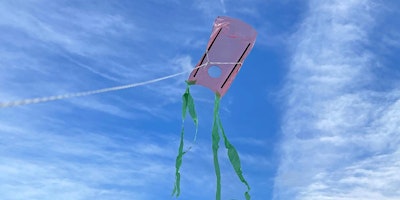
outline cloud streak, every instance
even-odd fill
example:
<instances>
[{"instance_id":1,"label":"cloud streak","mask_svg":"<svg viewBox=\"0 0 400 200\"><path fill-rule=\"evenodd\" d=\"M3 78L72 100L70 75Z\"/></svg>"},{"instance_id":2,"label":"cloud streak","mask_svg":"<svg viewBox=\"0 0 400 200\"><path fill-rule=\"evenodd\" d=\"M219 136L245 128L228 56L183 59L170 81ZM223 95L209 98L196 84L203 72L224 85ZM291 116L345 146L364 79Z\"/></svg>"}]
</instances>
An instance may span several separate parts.
<instances>
[{"instance_id":1,"label":"cloud streak","mask_svg":"<svg viewBox=\"0 0 400 200\"><path fill-rule=\"evenodd\" d=\"M9 119L3 119L0 128L2 135L0 140L1 146L0 150L1 158L0 190L4 199L86 199L91 198L114 199L154 199L157 194L153 194L147 190L161 190L167 197L170 191L165 189L166 184L172 186L173 162L175 149L174 140L163 136L158 136L148 132L130 129L126 130L115 127L113 134L105 134L98 131L92 131L75 127L66 130L63 124L52 123L45 127L38 127L33 120L21 124L18 128L12 125L14 118L18 118L18 114L9 115Z\"/></svg>"},{"instance_id":2,"label":"cloud streak","mask_svg":"<svg viewBox=\"0 0 400 200\"><path fill-rule=\"evenodd\" d=\"M144 22L122 12L117 12L115 4L94 6L89 4L83 4L79 7L63 2L54 3L49 1L27 3L19 1L0 3L0 27L2 39L0 42L1 68L4 73L0 74L0 82L4 87L0 88L3 101L8 101L57 95L92 90L144 81L180 72L192 64L190 55L183 55L170 51L166 48L160 49L158 40L167 40L164 34L155 35L154 27L141 26ZM143 90L146 96L153 96L154 100L162 104L174 102L180 99L177 90L183 87L184 82L178 83L170 80L170 84L160 84L152 85L150 92ZM124 106L111 106L102 99L94 97L89 102L79 99L72 101L81 107L85 107L119 115ZM131 99L137 99L132 105L146 105L141 95L130 94ZM152 109L148 107L138 106L135 110L145 110L152 114L158 115L158 108ZM180 44L169 37L168 41L175 44ZM153 48L152 53L143 48ZM159 53L154 53L155 49Z\"/></svg>"},{"instance_id":3,"label":"cloud streak","mask_svg":"<svg viewBox=\"0 0 400 200\"><path fill-rule=\"evenodd\" d=\"M284 91L286 99L286 110L282 128L283 138L280 149L281 160L275 180L274 193L274 199L396 199L400 194L396 188L400 187L400 177L397 173L400 169L398 156L400 151L398 147L400 143L398 134L400 118L399 91L393 90L380 91L373 87L374 83L377 79L371 72L376 69L374 50L364 48L371 42L370 35L375 22L374 17L380 13L375 11L380 5L373 1L364 0L340 1L313 1L309 2L309 10L297 33L293 37L293 55Z\"/></svg>"}]
</instances>

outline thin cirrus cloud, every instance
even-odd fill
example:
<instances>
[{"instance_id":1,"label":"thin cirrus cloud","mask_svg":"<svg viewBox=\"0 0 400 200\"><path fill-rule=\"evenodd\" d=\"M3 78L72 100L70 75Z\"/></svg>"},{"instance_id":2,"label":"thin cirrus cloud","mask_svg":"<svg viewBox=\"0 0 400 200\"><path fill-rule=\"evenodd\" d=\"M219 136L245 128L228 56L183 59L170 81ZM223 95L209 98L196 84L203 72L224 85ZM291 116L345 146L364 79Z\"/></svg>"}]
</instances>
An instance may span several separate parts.
<instances>
[{"instance_id":1,"label":"thin cirrus cloud","mask_svg":"<svg viewBox=\"0 0 400 200\"><path fill-rule=\"evenodd\" d=\"M399 174L400 164L398 160L400 140L398 134L400 130L400 94L398 90L388 89L381 91L374 87L374 81L386 82L385 78L376 77L372 72L378 67L374 61L381 59L376 56L373 48L364 48L372 43L371 36L373 27L377 25L375 19L384 14L377 11L383 6L374 1L360 0L352 1L309 1L309 10L298 32L294 34L292 42L293 54L292 61L283 92L287 99L285 115L282 127L283 139L280 147L281 159L275 180L274 199L395 199L399 197L400 178Z\"/></svg>"},{"instance_id":2,"label":"thin cirrus cloud","mask_svg":"<svg viewBox=\"0 0 400 200\"><path fill-rule=\"evenodd\" d=\"M76 131L72 133L63 135L59 134L32 131L33 127L11 128L1 124L0 129L3 134L1 151L7 151L0 160L2 173L0 174L2 199L85 199L92 198L121 199L137 198L144 199L153 199L145 192L141 193L140 188L151 184L155 185L168 184L168 178L172 171L166 159L170 160L169 153L173 149L165 148L167 144L158 144L143 137L133 137L118 135L111 137L97 133L82 132Z\"/></svg>"},{"instance_id":3,"label":"thin cirrus cloud","mask_svg":"<svg viewBox=\"0 0 400 200\"><path fill-rule=\"evenodd\" d=\"M136 98L134 102L135 94L131 94L132 100L121 95L106 95L55 103L2 110L0 130L2 134L0 153L0 189L2 199L91 199L95 198L108 199L154 199L156 189L162 190L168 197L170 191L163 187L172 187L175 146L174 139L161 137L146 138L151 135L142 130L127 130L118 124L128 122L149 113L153 118L167 112L159 107L163 96L153 94L152 98L158 104L150 104L148 100ZM142 39L134 24L134 20L127 21L123 16L109 15L99 10L91 12L72 6L58 6L51 3L29 2L0 2L0 21L1 37L0 44L1 62L0 87L2 101L45 96L96 89L147 80L176 72L168 70L168 62L162 63L153 60L136 62L139 67L124 67L131 62L128 58L142 57L151 58L151 54L143 54L127 53L126 44L121 44L121 39L133 43ZM110 130L110 137L103 136L98 127L105 124L113 126ZM97 110L110 116L86 114L88 110ZM112 120L106 123L95 124L105 117ZM171 91L179 84L172 84L171 88L164 88L164 91ZM159 63L158 68L140 68L146 65L156 66ZM152 192L146 191L149 185L153 185ZM156 50L157 44L149 43ZM110 69L110 64L118 67L119 71L114 67ZM111 63L106 60L113 60L117 63ZM146 92L147 96L151 96L151 92ZM136 96L144 96L143 92ZM181 70L179 65L175 70Z\"/></svg>"},{"instance_id":4,"label":"thin cirrus cloud","mask_svg":"<svg viewBox=\"0 0 400 200\"><path fill-rule=\"evenodd\" d=\"M157 42L150 42L154 40L164 40L163 35L158 38L149 38L148 33L153 31L137 25L137 19L128 15L117 14L112 6L106 9L89 10L68 5L62 6L49 2L24 3L17 1L13 2L4 2L0 4L1 15L0 24L0 29L4 29L0 50L3 59L1 60L3 71L0 84L9 86L1 88L1 94L3 101L57 95L65 93L77 92L97 89L135 82L145 81L178 72L190 64L190 55L173 55L174 59L167 52L157 54L151 54L139 46L142 46L159 50ZM160 99L165 95L176 97L176 88L184 84L175 83L166 85L155 85L156 90L160 92ZM97 108L109 108L105 112L112 113L120 108L108 106L92 106L77 99L71 103L77 103L81 106L88 105L90 109ZM103 100L92 98L93 105L99 104L106 105ZM159 62L162 58L166 62ZM121 43L122 40L128 43Z\"/></svg>"}]
</instances>

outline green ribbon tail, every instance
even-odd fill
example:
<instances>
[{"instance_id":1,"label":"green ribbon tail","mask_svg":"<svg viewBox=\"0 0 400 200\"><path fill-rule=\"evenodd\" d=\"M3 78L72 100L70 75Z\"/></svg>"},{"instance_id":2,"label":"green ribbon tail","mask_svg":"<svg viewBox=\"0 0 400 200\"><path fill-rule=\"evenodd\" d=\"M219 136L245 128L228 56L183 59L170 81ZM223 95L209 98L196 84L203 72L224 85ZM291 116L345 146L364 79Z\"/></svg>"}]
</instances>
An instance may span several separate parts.
<instances>
[{"instance_id":1,"label":"green ribbon tail","mask_svg":"<svg viewBox=\"0 0 400 200\"><path fill-rule=\"evenodd\" d=\"M221 131L224 141L225 146L228 151L228 155L230 162L234 169L237 175L243 184L247 187L247 191L244 193L246 200L250 200L251 197L250 196L249 192L251 188L250 187L248 183L244 177L241 168L241 164L240 159L238 153L236 149L229 141L226 135L221 121L219 115L213 117L218 119L215 120L218 122L218 126Z\"/></svg>"},{"instance_id":2,"label":"green ribbon tail","mask_svg":"<svg viewBox=\"0 0 400 200\"><path fill-rule=\"evenodd\" d=\"M219 131L218 122L219 108L219 104L220 100L219 96L216 96L215 100L214 109L214 118L212 132L212 145L214 164L215 172L217 180L216 187L216 200L220 200L221 198L221 177L219 164L218 157L218 151L220 138Z\"/></svg>"},{"instance_id":3,"label":"green ribbon tail","mask_svg":"<svg viewBox=\"0 0 400 200\"><path fill-rule=\"evenodd\" d=\"M190 88L191 83L187 82L187 107L190 115L194 123L196 128L195 132L194 141L196 141L198 130L198 120L196 112L193 98L190 93L189 86Z\"/></svg>"},{"instance_id":4,"label":"green ribbon tail","mask_svg":"<svg viewBox=\"0 0 400 200\"><path fill-rule=\"evenodd\" d=\"M176 162L175 167L176 167L175 176L175 181L174 188L172 194L172 196L174 196L178 197L180 194L180 168L182 164L183 156L187 151L183 151L184 145L184 124L186 116L187 110L188 110L191 117L196 127L195 139L194 140L195 142L198 130L198 122L197 115L195 109L194 102L193 98L190 93L190 85L191 85L188 81L187 84L186 90L182 97L182 125L180 137L180 142L178 150L178 154L176 158Z\"/></svg>"},{"instance_id":5,"label":"green ribbon tail","mask_svg":"<svg viewBox=\"0 0 400 200\"><path fill-rule=\"evenodd\" d=\"M175 176L175 181L174 188L172 194L172 196L174 196L178 197L180 194L180 173L179 171L182 164L182 160L183 156L186 152L183 151L184 141L183 143L184 133L184 128L182 127L180 139L180 143L178 151L178 155L176 159L176 163L175 165L176 169Z\"/></svg>"}]
</instances>

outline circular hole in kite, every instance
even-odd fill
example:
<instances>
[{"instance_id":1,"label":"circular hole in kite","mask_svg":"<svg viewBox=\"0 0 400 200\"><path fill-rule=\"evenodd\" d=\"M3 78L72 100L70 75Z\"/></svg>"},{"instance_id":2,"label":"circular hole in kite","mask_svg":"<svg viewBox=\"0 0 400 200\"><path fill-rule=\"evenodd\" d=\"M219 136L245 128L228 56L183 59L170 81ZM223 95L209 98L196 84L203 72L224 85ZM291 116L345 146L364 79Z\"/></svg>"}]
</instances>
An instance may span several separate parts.
<instances>
[{"instance_id":1,"label":"circular hole in kite","mask_svg":"<svg viewBox=\"0 0 400 200\"><path fill-rule=\"evenodd\" d=\"M213 78L217 78L221 76L221 71L220 67L216 66L211 66L208 68L208 72L209 76L211 76Z\"/></svg>"}]
</instances>

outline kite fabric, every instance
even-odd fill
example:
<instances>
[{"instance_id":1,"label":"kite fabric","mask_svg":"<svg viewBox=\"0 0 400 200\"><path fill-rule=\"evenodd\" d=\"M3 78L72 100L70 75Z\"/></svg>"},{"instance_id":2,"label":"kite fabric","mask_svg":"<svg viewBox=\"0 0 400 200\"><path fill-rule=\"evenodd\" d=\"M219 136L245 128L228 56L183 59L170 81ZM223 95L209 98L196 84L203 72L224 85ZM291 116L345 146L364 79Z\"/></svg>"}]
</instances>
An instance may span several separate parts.
<instances>
[{"instance_id":1,"label":"kite fabric","mask_svg":"<svg viewBox=\"0 0 400 200\"><path fill-rule=\"evenodd\" d=\"M207 87L215 93L215 98L212 134L212 144L213 158L216 177L216 200L221 200L221 175L218 157L218 152L221 135L225 146L228 152L228 157L232 166L241 182L246 186L247 190L244 194L246 200L250 200L250 187L243 175L239 155L235 147L229 142L222 125L219 114L220 101L222 97L226 93L241 67L245 59L250 52L254 45L257 33L251 26L239 20L227 17L217 17L214 23L213 29L205 52L203 56L191 73L188 80L186 90L182 97L183 104L182 109L182 125L180 137L180 142L176 162L175 183L172 195L180 196L180 168L182 164L183 155L189 150L184 151L184 120L188 111L196 127L195 140L197 135L198 125L198 121L195 109L193 98L190 93L190 86L196 84ZM214 67L220 68L221 72L218 76L213 76L208 70Z\"/></svg>"},{"instance_id":2,"label":"kite fabric","mask_svg":"<svg viewBox=\"0 0 400 200\"><path fill-rule=\"evenodd\" d=\"M188 81L196 84L203 85L222 97L226 93L241 67L244 60L250 52L254 45L257 33L251 26L239 20L226 17L218 17L215 21L209 42L208 43L206 51L200 61L190 75ZM213 67L218 67L221 71L220 76L216 78L209 75L208 70Z\"/></svg>"}]
</instances>

